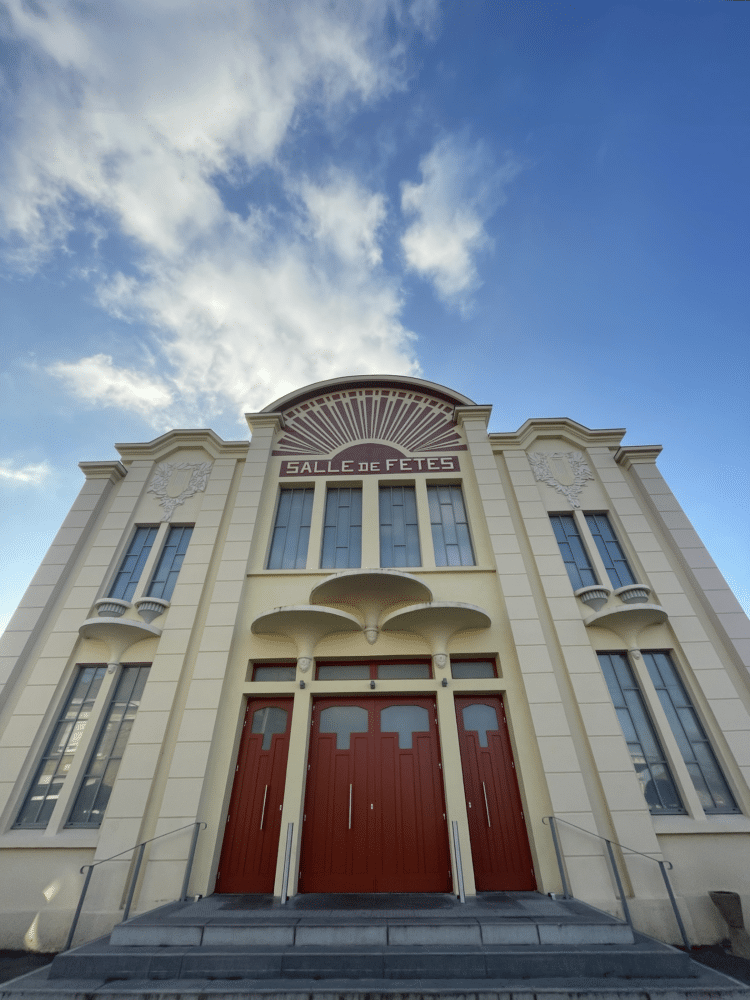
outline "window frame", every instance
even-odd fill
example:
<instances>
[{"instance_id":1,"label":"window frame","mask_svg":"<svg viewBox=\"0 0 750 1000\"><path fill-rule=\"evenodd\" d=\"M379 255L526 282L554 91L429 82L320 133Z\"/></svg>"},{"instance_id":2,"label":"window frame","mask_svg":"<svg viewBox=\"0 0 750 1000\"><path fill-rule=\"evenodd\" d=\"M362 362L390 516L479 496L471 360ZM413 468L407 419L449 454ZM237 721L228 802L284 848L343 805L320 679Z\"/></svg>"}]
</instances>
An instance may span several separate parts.
<instances>
[{"instance_id":1,"label":"window frame","mask_svg":"<svg viewBox=\"0 0 750 1000\"><path fill-rule=\"evenodd\" d=\"M170 603L192 538L195 527L193 523L178 524L169 525L156 554L155 562L145 589L145 596ZM186 529L190 529L190 536L181 557L179 566L176 572L172 586L167 597L162 596L171 576L174 571L173 567L176 559L180 554L177 549L173 555L171 565L160 594L152 593L158 582L156 578L161 568L166 555L170 537L176 531L182 531Z\"/></svg>"},{"instance_id":2,"label":"window frame","mask_svg":"<svg viewBox=\"0 0 750 1000\"><path fill-rule=\"evenodd\" d=\"M361 568L362 564L363 502L364 501L362 484L341 485L337 483L327 483L323 505L323 515L320 550L320 568L335 570ZM349 493L350 502L354 493L359 495L359 521L353 523L351 514L354 504L342 505L339 498L343 490ZM342 518L341 513L344 509L349 512L346 546L339 545L338 541L342 527ZM333 529L333 542L332 547L333 561L326 561L327 532L328 528ZM330 505L336 513L335 521L329 524L329 503L335 493L339 502ZM338 562L338 553L344 550L348 553L345 565Z\"/></svg>"},{"instance_id":3,"label":"window frame","mask_svg":"<svg viewBox=\"0 0 750 1000\"><path fill-rule=\"evenodd\" d=\"M609 511L586 511L582 513L587 533L593 543L592 553L595 551L601 564L605 571L605 578L614 591L622 587L636 585L640 582L634 570L625 548L620 540L620 535L613 524ZM615 561L607 546L608 542L617 546L621 554L621 560L632 579L624 582L616 582L610 574L614 573L619 581L620 575L615 565ZM609 540L604 538L597 524L598 533L594 533L591 528L590 519L603 518L612 536ZM608 559L612 566L612 571L608 563Z\"/></svg>"},{"instance_id":4,"label":"window frame","mask_svg":"<svg viewBox=\"0 0 750 1000\"><path fill-rule=\"evenodd\" d=\"M560 556L563 561L567 575L574 593L586 587L600 585L599 576L592 557L592 552L582 531L580 523L574 512L558 512L550 511L548 514L550 525ZM594 582L588 583L584 581L581 575L581 568L575 560L575 553L571 546L572 564L566 559L556 532L553 518L564 519L570 519L576 531L576 535L588 564L583 569L591 573ZM574 565L581 583L577 586L572 577L569 565ZM567 545L567 537L573 537L565 533Z\"/></svg>"},{"instance_id":5,"label":"window frame","mask_svg":"<svg viewBox=\"0 0 750 1000\"><path fill-rule=\"evenodd\" d=\"M268 547L263 567L264 571L277 572L299 572L306 569L310 558L311 540L315 528L317 484L313 482L289 484L285 481L279 481L278 486L275 506L268 536ZM300 528L307 527L307 537L304 559L299 565L299 537L297 541L295 560L296 566L272 565L279 516L284 492L305 491L309 494L309 522L306 526L300 523ZM286 538L281 548L282 563L286 544ZM303 498L303 517L305 500Z\"/></svg>"},{"instance_id":6,"label":"window frame","mask_svg":"<svg viewBox=\"0 0 750 1000\"><path fill-rule=\"evenodd\" d=\"M337 683L334 678L328 678L320 679L318 675L320 667L366 666L369 670L369 676L361 678L350 678L342 679L341 683L360 683L370 681L378 681L382 683L391 683L395 681L414 683L422 683L435 680L431 657L418 656L416 657L404 657L356 660L352 659L330 659L316 660L314 667L314 680L323 683ZM400 665L398 664L428 666L428 676L420 678L379 678L377 671L380 666Z\"/></svg>"},{"instance_id":7,"label":"window frame","mask_svg":"<svg viewBox=\"0 0 750 1000\"><path fill-rule=\"evenodd\" d=\"M66 810L65 829L82 830L97 830L101 828L109 802L108 798L99 823L91 823L73 822L72 816L83 790L83 786L105 734L108 721L115 706L115 699L126 671L131 670L145 671L144 690L148 681L151 663L128 663L121 665L116 678L108 689L106 699L97 719L95 729L85 753L83 763L71 789ZM112 783L113 790L129 743L130 732L123 747ZM102 775L102 781L108 764L113 760L111 751L107 758L105 769ZM100 781L93 805L98 797L102 782ZM132 719L134 724L138 711L137 707ZM123 714L118 732L125 720Z\"/></svg>"},{"instance_id":8,"label":"window frame","mask_svg":"<svg viewBox=\"0 0 750 1000\"><path fill-rule=\"evenodd\" d=\"M438 568L453 569L464 567L473 567L477 565L476 549L471 528L468 507L463 487L463 482L454 480L444 481L437 481L425 482L434 565ZM454 527L457 529L459 525L465 525L466 540L471 561L463 561L462 543L458 538L458 531L456 529L457 539L455 546L461 555L461 561L457 563L451 563L448 558L448 549L454 547L447 544L445 540L445 523L442 518L443 505L440 500L437 491L444 489L451 491L451 507L454 512ZM465 520L460 523L455 517L455 508L452 491L458 491ZM441 514L441 521L433 521L433 496L436 497L437 506ZM441 529L441 550L436 537L436 526ZM438 556L439 549L445 554L445 562L439 561Z\"/></svg>"},{"instance_id":9,"label":"window frame","mask_svg":"<svg viewBox=\"0 0 750 1000\"><path fill-rule=\"evenodd\" d=\"M421 537L419 509L419 494L418 485L414 480L404 481L386 480L377 480L377 509L378 523L379 567L387 569L401 569L420 568L424 567L424 561L423 542ZM386 489L392 494L392 490L411 490L414 500L413 521L405 521L409 514L404 515L404 548L408 553L409 541L416 542L418 562L383 562L383 527L381 497ZM414 528L410 539L408 533L408 528ZM396 546L391 544L390 548L392 553ZM391 510L394 508L390 500Z\"/></svg>"},{"instance_id":10,"label":"window frame","mask_svg":"<svg viewBox=\"0 0 750 1000\"><path fill-rule=\"evenodd\" d=\"M105 596L114 600L124 600L132 603L143 589L151 574L153 562L157 553L161 549L160 540L160 524L135 524L132 529L126 546L122 552L116 568L105 591ZM125 589L126 594L129 586L133 583L133 589L130 596L118 596L113 593L118 579L123 571L124 563L131 555L131 549L139 530L155 531L145 559L141 564L137 577L133 580L131 571L129 582ZM142 553L142 548L134 569L136 569Z\"/></svg>"}]
</instances>

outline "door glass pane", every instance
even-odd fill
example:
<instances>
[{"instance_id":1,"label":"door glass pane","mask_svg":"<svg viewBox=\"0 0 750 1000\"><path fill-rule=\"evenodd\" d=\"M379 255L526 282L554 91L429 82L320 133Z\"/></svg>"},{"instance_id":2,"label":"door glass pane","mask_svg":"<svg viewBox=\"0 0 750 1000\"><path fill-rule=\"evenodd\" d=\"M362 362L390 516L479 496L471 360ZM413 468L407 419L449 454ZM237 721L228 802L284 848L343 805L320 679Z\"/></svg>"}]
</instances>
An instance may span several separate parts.
<instances>
[{"instance_id":1,"label":"door glass pane","mask_svg":"<svg viewBox=\"0 0 750 1000\"><path fill-rule=\"evenodd\" d=\"M292 666L282 666L257 666L254 668L253 681L294 681L295 677L296 668Z\"/></svg>"},{"instance_id":2,"label":"door glass pane","mask_svg":"<svg viewBox=\"0 0 750 1000\"><path fill-rule=\"evenodd\" d=\"M317 678L321 680L361 680L370 678L370 668L369 664L353 664L331 665L322 664L317 667Z\"/></svg>"},{"instance_id":3,"label":"door glass pane","mask_svg":"<svg viewBox=\"0 0 750 1000\"><path fill-rule=\"evenodd\" d=\"M286 733L288 714L287 710L273 706L256 710L253 717L252 734L263 734L262 751L270 749L273 735Z\"/></svg>"},{"instance_id":4,"label":"door glass pane","mask_svg":"<svg viewBox=\"0 0 750 1000\"><path fill-rule=\"evenodd\" d=\"M323 709L320 713L320 733L336 733L337 739L337 749L350 749L350 737L352 733L366 733L368 729L368 713L366 709L351 705L342 705Z\"/></svg>"},{"instance_id":5,"label":"door glass pane","mask_svg":"<svg viewBox=\"0 0 750 1000\"><path fill-rule=\"evenodd\" d=\"M498 731L499 727L496 710L491 706L480 704L473 704L463 708L463 724L466 731L474 731L478 733L480 747L488 747L487 731Z\"/></svg>"},{"instance_id":6,"label":"door glass pane","mask_svg":"<svg viewBox=\"0 0 750 1000\"><path fill-rule=\"evenodd\" d=\"M455 661L451 660L451 671L453 679L495 678L494 664L490 661Z\"/></svg>"},{"instance_id":7,"label":"door glass pane","mask_svg":"<svg viewBox=\"0 0 750 1000\"><path fill-rule=\"evenodd\" d=\"M381 733L388 733L397 732L399 737L399 749L412 749L412 736L414 732L429 732L429 711L421 706L407 705L388 706L381 710Z\"/></svg>"},{"instance_id":8,"label":"door glass pane","mask_svg":"<svg viewBox=\"0 0 750 1000\"><path fill-rule=\"evenodd\" d=\"M377 677L384 680L391 679L430 679L430 668L429 664L401 664L379 664L377 667Z\"/></svg>"}]
</instances>

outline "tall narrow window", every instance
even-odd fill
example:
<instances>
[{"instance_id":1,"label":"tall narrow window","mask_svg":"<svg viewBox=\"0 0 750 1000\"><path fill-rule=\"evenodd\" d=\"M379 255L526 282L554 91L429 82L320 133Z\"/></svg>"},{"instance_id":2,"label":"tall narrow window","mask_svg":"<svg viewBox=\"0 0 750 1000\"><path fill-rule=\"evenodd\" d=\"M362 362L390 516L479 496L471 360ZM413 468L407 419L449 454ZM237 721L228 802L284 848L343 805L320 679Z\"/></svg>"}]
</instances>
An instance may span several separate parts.
<instances>
[{"instance_id":1,"label":"tall narrow window","mask_svg":"<svg viewBox=\"0 0 750 1000\"><path fill-rule=\"evenodd\" d=\"M359 567L361 563L362 501L362 488L329 488L327 494L321 558L321 568L346 568Z\"/></svg>"},{"instance_id":2,"label":"tall narrow window","mask_svg":"<svg viewBox=\"0 0 750 1000\"><path fill-rule=\"evenodd\" d=\"M132 598L157 534L158 528L154 527L143 526L137 528L121 564L108 595L110 597L130 601Z\"/></svg>"},{"instance_id":3,"label":"tall narrow window","mask_svg":"<svg viewBox=\"0 0 750 1000\"><path fill-rule=\"evenodd\" d=\"M148 673L148 666L130 666L124 668L109 706L105 721L95 748L90 759L67 825L77 827L100 827L142 695Z\"/></svg>"},{"instance_id":4,"label":"tall narrow window","mask_svg":"<svg viewBox=\"0 0 750 1000\"><path fill-rule=\"evenodd\" d=\"M427 488L436 566L475 565L468 523L461 487L457 485L434 485Z\"/></svg>"},{"instance_id":5,"label":"tall narrow window","mask_svg":"<svg viewBox=\"0 0 750 1000\"><path fill-rule=\"evenodd\" d=\"M681 753L694 784L704 810L713 813L739 812L734 799L722 774L710 743L668 653L662 652L643 652L643 658L660 700Z\"/></svg>"},{"instance_id":6,"label":"tall narrow window","mask_svg":"<svg viewBox=\"0 0 750 1000\"><path fill-rule=\"evenodd\" d=\"M272 569L305 569L306 563L314 492L314 488L281 489L267 568Z\"/></svg>"},{"instance_id":7,"label":"tall narrow window","mask_svg":"<svg viewBox=\"0 0 750 1000\"><path fill-rule=\"evenodd\" d=\"M586 521L608 573L612 586L616 588L637 583L606 514L585 514Z\"/></svg>"},{"instance_id":8,"label":"tall narrow window","mask_svg":"<svg viewBox=\"0 0 750 1000\"><path fill-rule=\"evenodd\" d=\"M167 601L171 600L174 589L193 530L192 526L174 526L170 529L155 572L148 590L148 596L162 599Z\"/></svg>"},{"instance_id":9,"label":"tall narrow window","mask_svg":"<svg viewBox=\"0 0 750 1000\"><path fill-rule=\"evenodd\" d=\"M46 827L58 798L64 780L69 770L92 710L106 667L87 666L79 669L73 688L61 712L16 822L16 827Z\"/></svg>"},{"instance_id":10,"label":"tall narrow window","mask_svg":"<svg viewBox=\"0 0 750 1000\"><path fill-rule=\"evenodd\" d=\"M573 515L551 515L550 520L574 591L586 586L592 586L598 583L587 553L582 541Z\"/></svg>"},{"instance_id":11,"label":"tall narrow window","mask_svg":"<svg viewBox=\"0 0 750 1000\"><path fill-rule=\"evenodd\" d=\"M626 655L622 653L598 653L599 660L647 803L651 812L656 814L685 812L681 802L665 756Z\"/></svg>"},{"instance_id":12,"label":"tall narrow window","mask_svg":"<svg viewBox=\"0 0 750 1000\"><path fill-rule=\"evenodd\" d=\"M380 526L380 566L386 567L421 566L421 560L415 493L414 486L395 486L391 487L380 487L379 494Z\"/></svg>"}]
</instances>

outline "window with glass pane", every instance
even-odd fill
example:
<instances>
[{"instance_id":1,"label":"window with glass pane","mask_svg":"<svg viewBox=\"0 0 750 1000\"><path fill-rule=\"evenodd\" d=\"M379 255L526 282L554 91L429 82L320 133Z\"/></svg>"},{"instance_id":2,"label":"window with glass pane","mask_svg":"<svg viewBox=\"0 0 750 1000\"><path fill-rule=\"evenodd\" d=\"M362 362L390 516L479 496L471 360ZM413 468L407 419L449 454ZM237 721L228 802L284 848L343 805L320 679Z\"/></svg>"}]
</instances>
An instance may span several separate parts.
<instances>
[{"instance_id":1,"label":"window with glass pane","mask_svg":"<svg viewBox=\"0 0 750 1000\"><path fill-rule=\"evenodd\" d=\"M192 526L171 526L155 572L148 590L148 596L162 599L167 601L171 600L174 589L193 530Z\"/></svg>"},{"instance_id":2,"label":"window with glass pane","mask_svg":"<svg viewBox=\"0 0 750 1000\"><path fill-rule=\"evenodd\" d=\"M90 759L67 825L73 827L100 827L142 695L148 673L148 666L128 666L123 669L114 694L110 703L104 723L95 748Z\"/></svg>"},{"instance_id":3,"label":"window with glass pane","mask_svg":"<svg viewBox=\"0 0 750 1000\"><path fill-rule=\"evenodd\" d=\"M712 748L669 654L665 652L643 652L643 658L660 700L679 748L692 779L704 810L713 813L739 812L739 810L720 769Z\"/></svg>"},{"instance_id":4,"label":"window with glass pane","mask_svg":"<svg viewBox=\"0 0 750 1000\"><path fill-rule=\"evenodd\" d=\"M296 672L296 666L276 665L269 666L255 666L252 679L257 682L270 681L283 682L294 681Z\"/></svg>"},{"instance_id":5,"label":"window with glass pane","mask_svg":"<svg viewBox=\"0 0 750 1000\"><path fill-rule=\"evenodd\" d=\"M321 568L355 568L361 566L362 498L361 488L329 488L327 493L321 559Z\"/></svg>"},{"instance_id":6,"label":"window with glass pane","mask_svg":"<svg viewBox=\"0 0 750 1000\"><path fill-rule=\"evenodd\" d=\"M137 528L126 554L121 564L108 595L110 597L130 601L132 598L157 534L158 527L141 526Z\"/></svg>"},{"instance_id":7,"label":"window with glass pane","mask_svg":"<svg viewBox=\"0 0 750 1000\"><path fill-rule=\"evenodd\" d=\"M395 486L391 487L380 487L379 494L380 526L380 566L386 567L421 566L421 561L415 491L414 486Z\"/></svg>"},{"instance_id":8,"label":"window with glass pane","mask_svg":"<svg viewBox=\"0 0 750 1000\"><path fill-rule=\"evenodd\" d=\"M322 680L332 680L336 681L347 680L358 680L369 679L371 675L371 671L370 664L320 664L317 668L317 679Z\"/></svg>"},{"instance_id":9,"label":"window with glass pane","mask_svg":"<svg viewBox=\"0 0 750 1000\"><path fill-rule=\"evenodd\" d=\"M337 738L336 749L350 749L350 736L355 733L367 733L369 726L369 717L366 709L350 705L343 705L323 709L320 713L320 733L335 733Z\"/></svg>"},{"instance_id":10,"label":"window with glass pane","mask_svg":"<svg viewBox=\"0 0 750 1000\"><path fill-rule=\"evenodd\" d=\"M454 679L492 678L496 677L494 665L491 661L458 661L451 659L451 674Z\"/></svg>"},{"instance_id":11,"label":"window with glass pane","mask_svg":"<svg viewBox=\"0 0 750 1000\"><path fill-rule=\"evenodd\" d=\"M433 485L427 487L435 560L437 566L474 565L475 561L469 531L468 522L461 487L457 485Z\"/></svg>"},{"instance_id":12,"label":"window with glass pane","mask_svg":"<svg viewBox=\"0 0 750 1000\"><path fill-rule=\"evenodd\" d=\"M281 489L267 568L272 569L305 569L306 563L313 502L314 488Z\"/></svg>"},{"instance_id":13,"label":"window with glass pane","mask_svg":"<svg viewBox=\"0 0 750 1000\"><path fill-rule=\"evenodd\" d=\"M574 590L598 584L597 580L582 541L573 515L551 515L550 520L572 585Z\"/></svg>"},{"instance_id":14,"label":"window with glass pane","mask_svg":"<svg viewBox=\"0 0 750 1000\"><path fill-rule=\"evenodd\" d=\"M380 725L381 733L398 733L399 749L413 749L413 734L417 732L429 732L430 728L428 709L413 705L397 705L381 709L380 718Z\"/></svg>"},{"instance_id":15,"label":"window with glass pane","mask_svg":"<svg viewBox=\"0 0 750 1000\"><path fill-rule=\"evenodd\" d=\"M106 670L104 666L95 667L91 666L79 669L71 692L60 715L24 802L15 825L19 827L45 827L52 813L65 777L69 770L89 718Z\"/></svg>"},{"instance_id":16,"label":"window with glass pane","mask_svg":"<svg viewBox=\"0 0 750 1000\"><path fill-rule=\"evenodd\" d=\"M429 663L386 663L384 664L377 664L376 669L377 678L382 680L405 679L428 679L432 676Z\"/></svg>"},{"instance_id":17,"label":"window with glass pane","mask_svg":"<svg viewBox=\"0 0 750 1000\"><path fill-rule=\"evenodd\" d=\"M612 586L617 588L637 582L630 568L623 551L605 514L585 514L586 521L608 573Z\"/></svg>"},{"instance_id":18,"label":"window with glass pane","mask_svg":"<svg viewBox=\"0 0 750 1000\"><path fill-rule=\"evenodd\" d=\"M599 660L647 803L652 813L685 813L666 759L626 655L622 653L598 653Z\"/></svg>"}]
</instances>

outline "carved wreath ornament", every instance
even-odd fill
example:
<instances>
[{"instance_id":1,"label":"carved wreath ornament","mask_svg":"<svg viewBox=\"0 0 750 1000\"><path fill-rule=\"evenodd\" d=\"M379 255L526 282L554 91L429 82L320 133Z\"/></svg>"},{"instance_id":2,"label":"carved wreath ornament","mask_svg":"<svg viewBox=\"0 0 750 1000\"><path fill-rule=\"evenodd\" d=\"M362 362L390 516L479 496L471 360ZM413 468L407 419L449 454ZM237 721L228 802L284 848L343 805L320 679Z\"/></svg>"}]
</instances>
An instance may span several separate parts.
<instances>
[{"instance_id":1,"label":"carved wreath ornament","mask_svg":"<svg viewBox=\"0 0 750 1000\"><path fill-rule=\"evenodd\" d=\"M174 464L168 463L160 463L157 467L147 492L153 493L159 498L159 502L165 511L162 521L170 521L176 507L182 504L196 493L204 491L212 468L212 462L196 463L183 462ZM190 477L181 492L173 496L168 493L170 483L175 472L184 472L191 469Z\"/></svg>"},{"instance_id":2,"label":"carved wreath ornament","mask_svg":"<svg viewBox=\"0 0 750 1000\"><path fill-rule=\"evenodd\" d=\"M584 485L588 481L593 481L594 477L581 451L566 452L542 453L528 453L527 457L532 468L536 481L545 483L567 498L573 508L580 508L579 498ZM569 484L562 483L555 477L550 464L554 460L561 460L568 463L574 481Z\"/></svg>"}]
</instances>

